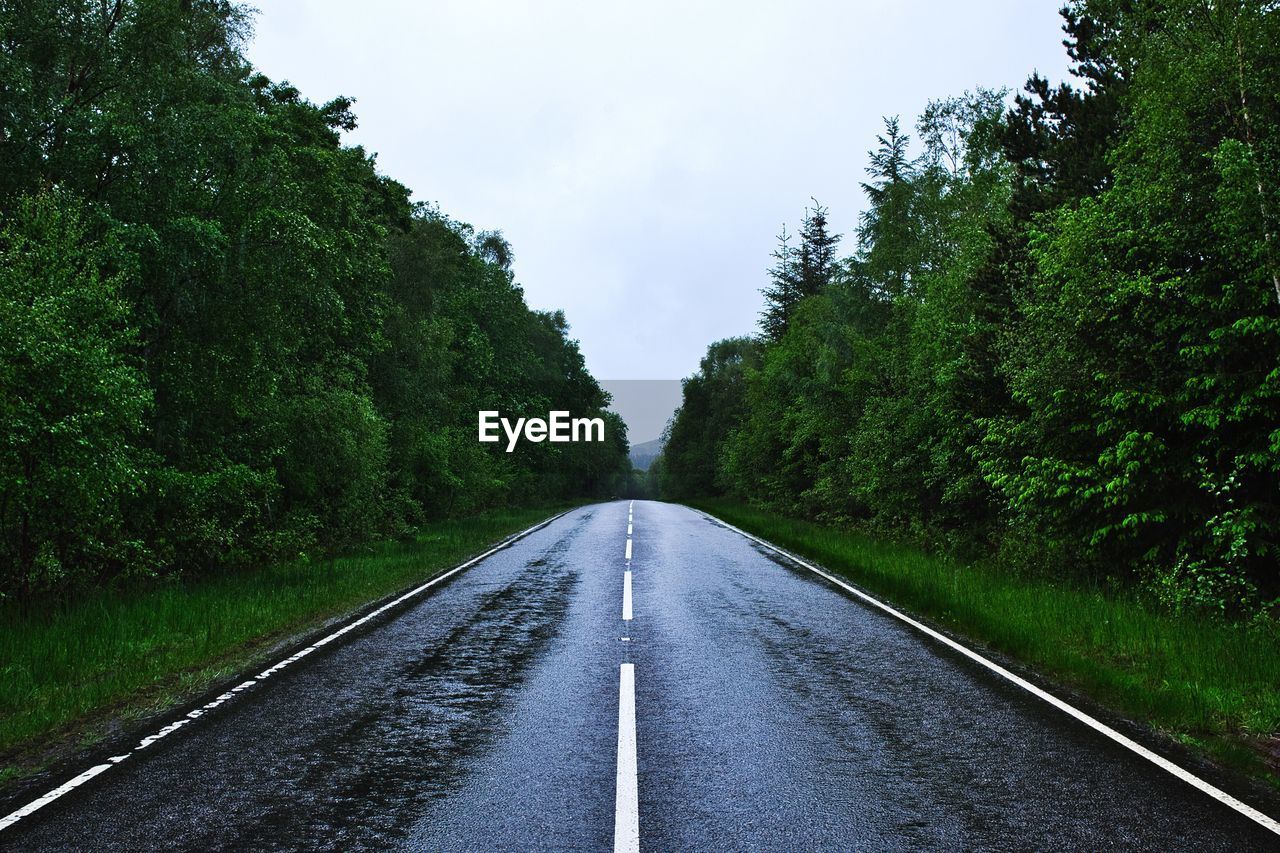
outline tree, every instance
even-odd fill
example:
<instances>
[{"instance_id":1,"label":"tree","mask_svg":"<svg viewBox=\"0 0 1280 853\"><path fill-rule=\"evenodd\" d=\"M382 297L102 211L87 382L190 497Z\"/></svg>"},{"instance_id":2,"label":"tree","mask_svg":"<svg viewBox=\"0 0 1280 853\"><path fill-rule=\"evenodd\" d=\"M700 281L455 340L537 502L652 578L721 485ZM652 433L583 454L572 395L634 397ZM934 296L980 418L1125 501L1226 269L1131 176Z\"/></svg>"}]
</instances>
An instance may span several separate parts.
<instances>
[{"instance_id":1,"label":"tree","mask_svg":"<svg viewBox=\"0 0 1280 853\"><path fill-rule=\"evenodd\" d=\"M743 373L734 427L718 451L695 441L711 423L701 374L687 382L678 467L718 475L737 494L788 512L863 525L874 532L995 551L1001 560L1040 572L1135 584L1170 606L1244 615L1273 604L1280 590L1275 558L1280 546L1280 188L1273 177L1280 172L1280 71L1270 47L1280 41L1280 11L1263 0L1226 4L1084 0L1062 10L1075 81L1055 86L1035 75L1007 113L1000 92L979 91L931 102L916 125L924 151L915 158L897 120L889 118L869 157L868 206L860 221L855 252L825 286L806 287L813 240L780 250L758 360Z\"/></svg>"},{"instance_id":2,"label":"tree","mask_svg":"<svg viewBox=\"0 0 1280 853\"><path fill-rule=\"evenodd\" d=\"M921 255L927 249L919 234L912 204L912 182L916 175L917 163L908 156L909 136L901 132L898 117L885 118L885 133L877 137L879 147L869 152L869 164L866 170L872 180L861 184L870 204L862 214L857 234L859 249L855 257L855 273L870 282L882 298L891 301L912 294L913 281L921 266Z\"/></svg>"},{"instance_id":3,"label":"tree","mask_svg":"<svg viewBox=\"0 0 1280 853\"><path fill-rule=\"evenodd\" d=\"M554 406L585 417L602 412L607 399L586 369L563 315L530 311L512 274L513 252L499 231L477 231L430 208L410 206L408 189L377 172L372 156L342 140L357 125L350 97L312 104L295 87L255 74L242 53L250 12L226 0L73 0L69 3L33 2L0 5L0 209L14 261L7 274L5 416L12 419L2 532L20 570L0 590L30 591L64 571L92 581L138 566L173 572L256 565L309 552L332 553L387 534L408 535L421 520L513 502L608 494L626 470L625 433L615 420L605 446L528 449L510 455L476 443L474 416L480 407L543 415ZM55 478L88 447L103 453L102 475L77 486L30 476ZM58 338L57 322L68 324L65 372L39 361ZM62 508L71 520L63 534L38 529L32 519ZM33 267L45 244L65 249L66 264ZM71 429L67 406L95 404L94 420ZM45 385L10 403L10 390L35 382L37 364ZM102 386L89 387L87 364L102 370ZM85 506L99 505L90 524Z\"/></svg>"},{"instance_id":4,"label":"tree","mask_svg":"<svg viewBox=\"0 0 1280 853\"><path fill-rule=\"evenodd\" d=\"M749 338L733 338L712 343L700 364L699 372L682 383L682 403L668 426L663 446L661 491L663 495L677 498L723 494L730 488L722 466L726 445L743 416L746 373L756 362L759 344Z\"/></svg>"},{"instance_id":5,"label":"tree","mask_svg":"<svg viewBox=\"0 0 1280 853\"><path fill-rule=\"evenodd\" d=\"M1208 8L1194 2L1127 10L1112 31L1111 47L1131 71L1121 103L1129 119L1115 146L1113 181L1095 197L1056 211L1033 235L1031 247L1038 275L1022 302L1023 323L1009 336L1007 374L1025 416L993 423L987 471L1020 514L1107 564L1131 567L1172 604L1234 610L1280 591L1273 557L1280 537L1280 465L1275 427L1280 420L1280 312L1272 284L1264 203L1275 195L1263 176L1276 172L1274 135L1280 124L1279 79L1265 47L1279 34L1277 15L1263 3Z\"/></svg>"},{"instance_id":6,"label":"tree","mask_svg":"<svg viewBox=\"0 0 1280 853\"><path fill-rule=\"evenodd\" d=\"M793 314L801 300L820 294L831 283L837 267L835 251L840 241L839 236L830 234L827 229L827 209L814 199L812 207L806 209L800 233L800 245L794 248L790 246L790 237L784 224L778 239L780 243L773 253L774 265L769 269L770 285L763 291L766 305L761 317L760 326L765 339L774 343L782 337Z\"/></svg>"},{"instance_id":7,"label":"tree","mask_svg":"<svg viewBox=\"0 0 1280 853\"><path fill-rule=\"evenodd\" d=\"M123 534L124 502L139 490L149 460L138 445L152 395L136 362L137 333L121 291L132 272L131 260L114 240L88 240L87 212L75 200L47 193L20 199L0 226L0 400L0 562L4 568L0 588L25 596L47 590L77 576L90 576L131 560L145 567L145 556Z\"/></svg>"},{"instance_id":8,"label":"tree","mask_svg":"<svg viewBox=\"0 0 1280 853\"><path fill-rule=\"evenodd\" d=\"M796 260L796 273L798 290L801 298L819 295L830 284L836 269L836 250L841 238L827 231L827 210L813 198L813 206L807 209L800 232L801 242Z\"/></svg>"},{"instance_id":9,"label":"tree","mask_svg":"<svg viewBox=\"0 0 1280 853\"><path fill-rule=\"evenodd\" d=\"M761 314L760 325L762 334L767 341L775 341L780 339L795 308L802 296L801 275L795 249L790 246L790 237L784 224L778 238L778 246L771 255L775 262L768 272L770 283L763 292L765 299L765 307Z\"/></svg>"}]
</instances>

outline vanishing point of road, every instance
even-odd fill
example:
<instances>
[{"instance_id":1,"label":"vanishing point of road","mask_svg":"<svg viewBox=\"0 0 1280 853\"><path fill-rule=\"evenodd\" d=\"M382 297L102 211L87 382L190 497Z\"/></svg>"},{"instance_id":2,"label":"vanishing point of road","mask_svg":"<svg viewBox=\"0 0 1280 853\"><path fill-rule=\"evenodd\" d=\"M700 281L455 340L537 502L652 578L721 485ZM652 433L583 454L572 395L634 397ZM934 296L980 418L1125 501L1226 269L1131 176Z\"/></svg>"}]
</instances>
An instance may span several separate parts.
<instances>
[{"instance_id":1,"label":"vanishing point of road","mask_svg":"<svg viewBox=\"0 0 1280 853\"><path fill-rule=\"evenodd\" d=\"M255 849L588 850L1036 849L1265 850L1280 848L1274 821L968 649L698 512L662 502L620 501L575 509L283 659L223 694L176 713L149 735L93 757L84 773L0 810L0 848L27 850Z\"/></svg>"}]
</instances>

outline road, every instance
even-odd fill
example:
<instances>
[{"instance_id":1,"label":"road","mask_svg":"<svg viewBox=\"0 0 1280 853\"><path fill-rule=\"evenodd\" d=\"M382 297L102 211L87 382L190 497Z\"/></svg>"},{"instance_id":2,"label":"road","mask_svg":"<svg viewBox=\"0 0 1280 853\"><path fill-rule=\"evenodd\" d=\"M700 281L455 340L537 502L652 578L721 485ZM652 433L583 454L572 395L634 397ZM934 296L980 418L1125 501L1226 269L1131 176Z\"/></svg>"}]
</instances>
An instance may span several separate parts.
<instances>
[{"instance_id":1,"label":"road","mask_svg":"<svg viewBox=\"0 0 1280 853\"><path fill-rule=\"evenodd\" d=\"M662 503L620 501L577 509L212 706L166 737L153 741L0 832L0 846L15 849L352 849L396 847L425 850L634 849L1018 849L1263 850L1280 848L1280 837L964 654L691 509Z\"/></svg>"}]
</instances>

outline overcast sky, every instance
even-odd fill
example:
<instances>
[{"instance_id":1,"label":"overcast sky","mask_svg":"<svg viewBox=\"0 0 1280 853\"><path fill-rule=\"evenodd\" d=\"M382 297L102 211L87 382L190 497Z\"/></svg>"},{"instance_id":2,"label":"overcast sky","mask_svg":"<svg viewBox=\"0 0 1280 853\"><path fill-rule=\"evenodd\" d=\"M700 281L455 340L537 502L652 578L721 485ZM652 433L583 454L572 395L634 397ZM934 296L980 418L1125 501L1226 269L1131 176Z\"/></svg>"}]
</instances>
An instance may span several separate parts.
<instances>
[{"instance_id":1,"label":"overcast sky","mask_svg":"<svg viewBox=\"0 0 1280 853\"><path fill-rule=\"evenodd\" d=\"M1060 80L1067 67L1056 1L998 0L965 3L850 0L843 2L561 2L261 0L249 58L271 78L290 81L315 102L341 94L354 97L360 125L347 139L377 154L379 168L446 212L481 229L501 229L514 247L516 274L532 307L564 309L591 371L602 380L679 378L692 372L711 340L753 332L775 237L783 220L794 227L812 195L828 207L848 250L863 198L858 186L883 115L899 114L908 128L929 100L981 86L1018 88L1033 69Z\"/></svg>"}]
</instances>

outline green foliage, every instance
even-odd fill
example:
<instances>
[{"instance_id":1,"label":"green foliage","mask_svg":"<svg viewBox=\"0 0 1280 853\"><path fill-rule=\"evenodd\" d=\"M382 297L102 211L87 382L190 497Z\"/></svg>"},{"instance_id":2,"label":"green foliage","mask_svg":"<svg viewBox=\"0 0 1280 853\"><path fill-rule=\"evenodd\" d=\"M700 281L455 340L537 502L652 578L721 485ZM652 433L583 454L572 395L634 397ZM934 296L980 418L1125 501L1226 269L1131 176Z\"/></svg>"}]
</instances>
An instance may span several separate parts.
<instances>
[{"instance_id":1,"label":"green foliage","mask_svg":"<svg viewBox=\"0 0 1280 853\"><path fill-rule=\"evenodd\" d=\"M761 330L767 340L776 342L785 332L792 317L801 300L818 295L831 283L836 271L836 248L840 240L839 235L831 234L827 227L827 209L814 199L812 207L807 209L800 231L800 241L797 247L790 246L790 237L784 225L779 238L779 245L773 254L775 263L769 272L771 283L763 292L767 304L760 318Z\"/></svg>"},{"instance_id":2,"label":"green foliage","mask_svg":"<svg viewBox=\"0 0 1280 853\"><path fill-rule=\"evenodd\" d=\"M696 375L684 381L682 408L669 426L659 467L650 470L660 484L660 490L676 496L719 494L729 489L726 472L718 469L727 442L738 425L744 405L743 396L746 374L758 356L758 346L751 339L737 338L720 341L711 345Z\"/></svg>"},{"instance_id":3,"label":"green foliage","mask_svg":"<svg viewBox=\"0 0 1280 853\"><path fill-rule=\"evenodd\" d=\"M379 174L363 149L342 145L341 133L356 126L350 98L316 104L252 71L241 53L249 12L221 0L5 4L0 10L0 214L4 222L4 327L0 334L4 439L0 596L99 582L137 571L211 570L346 548L383 535L407 535L423 521L513 503L615 493L629 478L625 431L614 419L606 444L525 447L511 456L476 441L475 416L480 407L542 417L553 407L586 417L600 414L608 400L585 367L562 315L530 311L511 273L513 251L498 232L481 232L408 202L408 189Z\"/></svg>"},{"instance_id":4,"label":"green foliage","mask_svg":"<svg viewBox=\"0 0 1280 853\"><path fill-rule=\"evenodd\" d=\"M1056 211L1031 229L1031 256L1037 271L1008 335L1006 373L1021 415L993 423L987 440L995 449L986 466L1016 512L1056 537L1073 537L1094 555L1133 574L1151 573L1163 601L1229 611L1256 609L1259 589L1279 593L1274 563L1280 524L1276 495L1280 464L1270 440L1279 419L1280 309L1271 280L1266 237L1275 226L1268 208L1273 192L1262 179L1280 164L1254 162L1274 142L1280 111L1274 88L1280 79L1264 48L1263 30L1278 34L1275 12L1253 18L1247 9L1216 10L1204 21L1189 7L1136 16L1131 25L1150 31L1143 36L1121 29L1118 49L1133 69L1125 96L1129 124L1112 151L1113 181L1104 191Z\"/></svg>"},{"instance_id":5,"label":"green foliage","mask_svg":"<svg viewBox=\"0 0 1280 853\"><path fill-rule=\"evenodd\" d=\"M0 585L29 594L55 587L75 571L97 573L137 555L123 528L123 501L142 486L147 461L137 444L152 397L131 353L137 341L121 291L131 271L112 240L86 245L86 213L75 201L48 193L20 199L0 228L0 416Z\"/></svg>"},{"instance_id":6,"label":"green foliage","mask_svg":"<svg viewBox=\"0 0 1280 853\"><path fill-rule=\"evenodd\" d=\"M1263 611L1280 591L1280 274L1280 67L1274 60L1280 17L1273 4L1130 3L1092 0L1068 4L1063 16L1080 88L1034 76L1006 113L1003 92L979 91L930 103L916 127L924 149L916 156L897 119L890 119L871 153L856 249L819 292L801 294L787 248L779 251L759 357L736 385L740 397L713 415L697 399L705 371L690 381L672 435L729 435L723 443L685 443L679 469L724 472L720 480L689 476L667 484L671 495L733 493L791 513L858 524L873 531L997 554L1017 571L1138 584L1164 605L1241 616ZM780 281L796 296L779 312Z\"/></svg>"}]
</instances>

